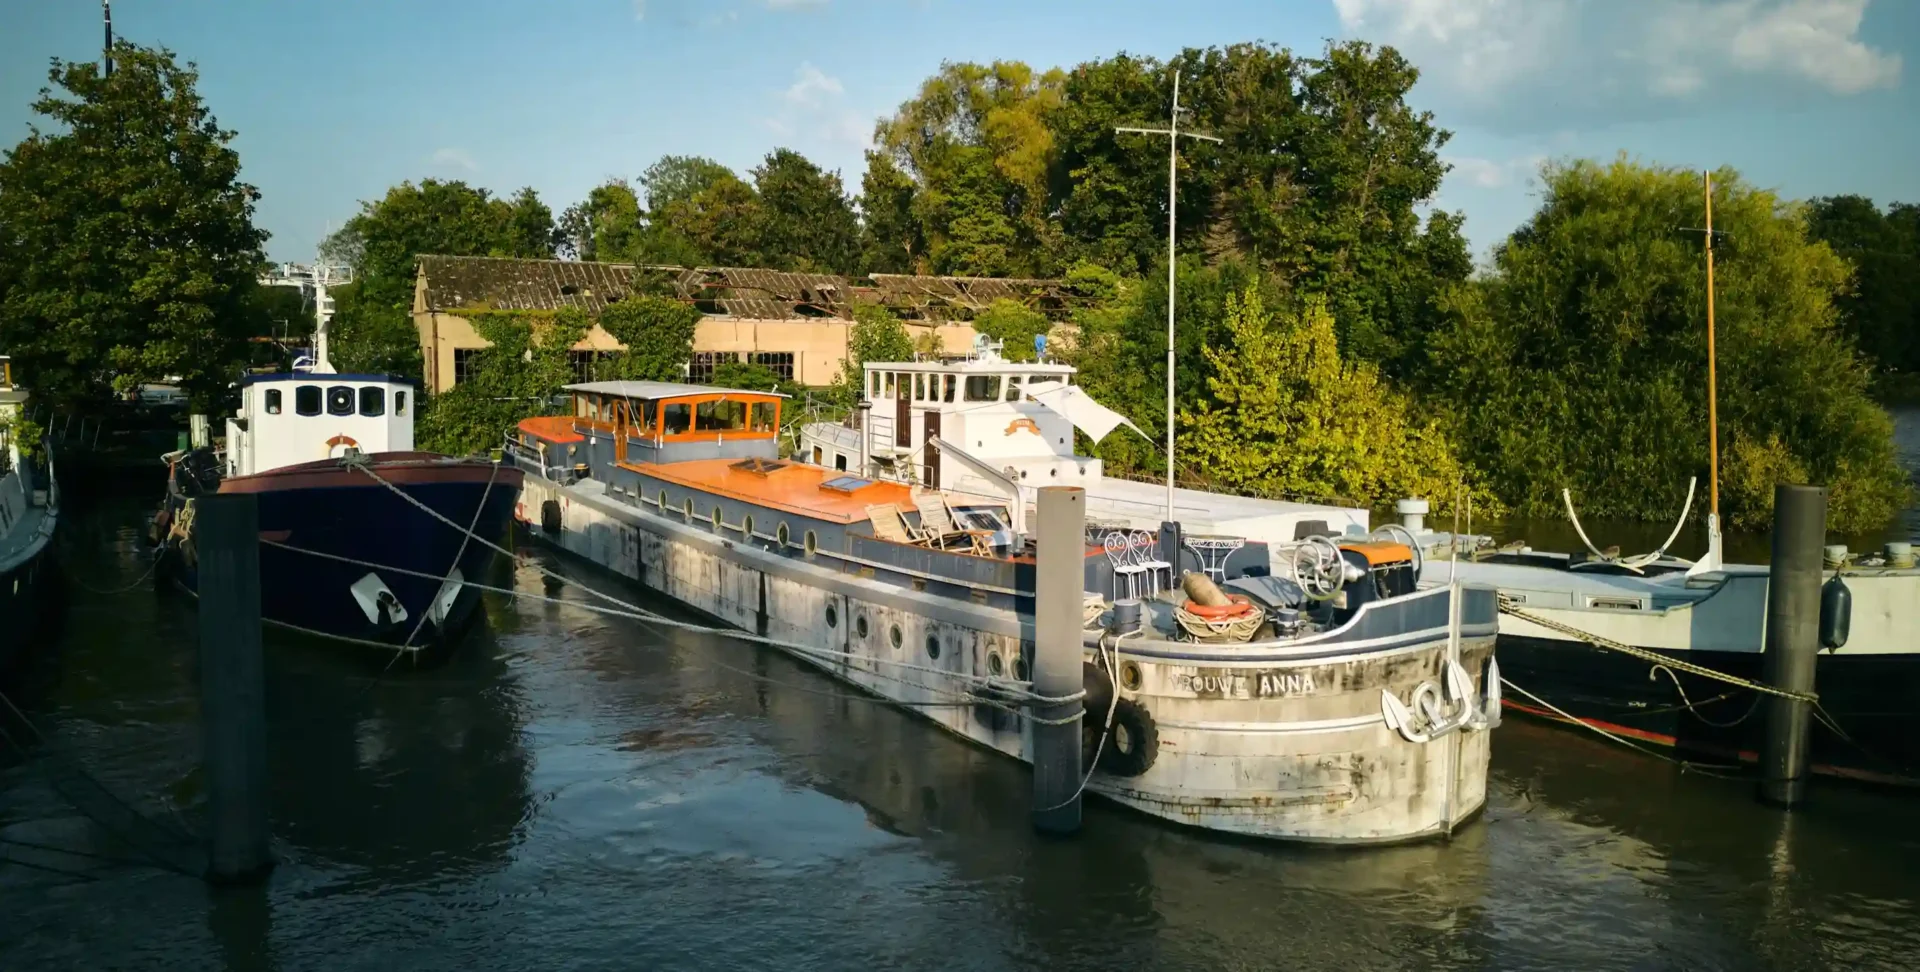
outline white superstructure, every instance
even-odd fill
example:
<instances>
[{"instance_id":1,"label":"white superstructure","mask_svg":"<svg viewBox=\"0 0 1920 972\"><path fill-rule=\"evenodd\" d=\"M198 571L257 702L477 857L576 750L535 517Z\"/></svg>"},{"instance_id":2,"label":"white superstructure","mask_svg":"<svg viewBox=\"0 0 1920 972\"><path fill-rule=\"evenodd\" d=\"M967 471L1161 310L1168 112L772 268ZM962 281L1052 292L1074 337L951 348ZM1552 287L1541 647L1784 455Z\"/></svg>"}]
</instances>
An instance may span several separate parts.
<instances>
[{"instance_id":1,"label":"white superstructure","mask_svg":"<svg viewBox=\"0 0 1920 972\"><path fill-rule=\"evenodd\" d=\"M863 471L865 475L1008 501L1015 512L1015 531L1026 532L1035 489L1055 484L1086 488L1089 520L1135 529L1157 530L1167 514L1166 486L1106 477L1100 459L1075 453L1075 429L1097 442L1123 426L1145 436L1126 418L1098 403L1072 382L1075 368L1058 362L1010 362L985 344L966 358L865 364L863 379L864 404L849 425L821 422L801 428L798 459L831 467ZM1174 515L1188 534L1231 534L1274 543L1291 542L1313 531L1340 535L1352 527L1363 533L1369 528L1369 512L1362 508L1261 499L1182 488L1174 490Z\"/></svg>"}]
</instances>

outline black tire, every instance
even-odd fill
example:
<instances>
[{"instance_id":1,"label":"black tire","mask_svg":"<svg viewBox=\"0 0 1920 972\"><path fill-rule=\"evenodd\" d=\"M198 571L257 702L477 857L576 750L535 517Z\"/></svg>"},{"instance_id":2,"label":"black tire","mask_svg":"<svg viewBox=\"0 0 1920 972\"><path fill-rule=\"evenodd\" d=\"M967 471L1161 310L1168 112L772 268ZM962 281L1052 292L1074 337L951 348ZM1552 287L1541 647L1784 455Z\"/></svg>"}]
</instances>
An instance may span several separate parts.
<instances>
[{"instance_id":1,"label":"black tire","mask_svg":"<svg viewBox=\"0 0 1920 972\"><path fill-rule=\"evenodd\" d=\"M557 536L563 529L561 508L557 500L550 500L543 501L541 509L541 528L544 533Z\"/></svg>"},{"instance_id":2,"label":"black tire","mask_svg":"<svg viewBox=\"0 0 1920 972\"><path fill-rule=\"evenodd\" d=\"M1113 721L1101 755L1101 768L1113 775L1123 777L1134 777L1145 773L1156 762L1158 746L1157 726L1147 709L1139 703L1128 699L1121 699L1114 706Z\"/></svg>"},{"instance_id":3,"label":"black tire","mask_svg":"<svg viewBox=\"0 0 1920 972\"><path fill-rule=\"evenodd\" d=\"M1085 695L1082 703L1084 711L1083 724L1092 726L1097 729L1102 727L1112 700L1113 686L1110 678L1102 667L1090 661L1083 663L1083 688Z\"/></svg>"}]
</instances>

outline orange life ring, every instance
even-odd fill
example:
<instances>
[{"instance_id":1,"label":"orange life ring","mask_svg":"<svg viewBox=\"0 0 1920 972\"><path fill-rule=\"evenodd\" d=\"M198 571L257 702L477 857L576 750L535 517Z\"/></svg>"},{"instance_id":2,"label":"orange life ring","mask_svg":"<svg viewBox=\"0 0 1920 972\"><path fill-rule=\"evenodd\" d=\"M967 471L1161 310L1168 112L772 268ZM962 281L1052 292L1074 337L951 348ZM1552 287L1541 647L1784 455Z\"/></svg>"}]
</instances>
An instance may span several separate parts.
<instances>
[{"instance_id":1,"label":"orange life ring","mask_svg":"<svg viewBox=\"0 0 1920 972\"><path fill-rule=\"evenodd\" d=\"M325 455L330 458L333 456L333 448L343 445L357 450L359 446L358 442L350 436L341 434L333 437L326 442L325 449Z\"/></svg>"},{"instance_id":2,"label":"orange life ring","mask_svg":"<svg viewBox=\"0 0 1920 972\"><path fill-rule=\"evenodd\" d=\"M1229 594L1229 604L1216 606L1205 605L1189 600L1184 604L1184 609L1199 618L1210 621L1229 620L1245 616L1253 611L1253 606L1247 596L1236 594Z\"/></svg>"}]
</instances>

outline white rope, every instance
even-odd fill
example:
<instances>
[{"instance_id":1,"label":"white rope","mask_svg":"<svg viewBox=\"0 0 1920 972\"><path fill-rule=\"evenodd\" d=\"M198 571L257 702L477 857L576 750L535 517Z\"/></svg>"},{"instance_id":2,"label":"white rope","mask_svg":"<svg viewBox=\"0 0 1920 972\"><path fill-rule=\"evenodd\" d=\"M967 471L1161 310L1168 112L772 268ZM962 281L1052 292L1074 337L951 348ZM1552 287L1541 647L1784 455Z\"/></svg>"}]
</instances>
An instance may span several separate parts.
<instances>
[{"instance_id":1,"label":"white rope","mask_svg":"<svg viewBox=\"0 0 1920 972\"><path fill-rule=\"evenodd\" d=\"M493 463L488 482L468 527L464 530L461 543L453 559L448 572L442 580L433 597L404 642L395 649L394 659L389 662L389 668L396 662L403 652L411 648L415 639L423 628L440 596L458 569L459 564L475 534L474 530L485 509L500 468L500 463Z\"/></svg>"}]
</instances>

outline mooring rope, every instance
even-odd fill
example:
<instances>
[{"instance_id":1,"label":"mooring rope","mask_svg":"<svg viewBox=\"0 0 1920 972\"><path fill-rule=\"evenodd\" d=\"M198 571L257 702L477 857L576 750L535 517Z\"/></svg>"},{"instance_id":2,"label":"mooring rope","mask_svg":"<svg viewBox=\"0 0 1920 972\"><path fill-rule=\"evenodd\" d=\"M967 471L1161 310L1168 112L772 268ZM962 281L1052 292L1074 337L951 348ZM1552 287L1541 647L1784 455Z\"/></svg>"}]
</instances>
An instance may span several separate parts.
<instances>
[{"instance_id":1,"label":"mooring rope","mask_svg":"<svg viewBox=\"0 0 1920 972\"><path fill-rule=\"evenodd\" d=\"M1507 594L1499 595L1499 611L1600 648L1625 654L1655 665L1742 687L1756 692L1810 704L1818 704L1818 694L1794 691L1743 678L1657 652L1631 646L1519 609Z\"/></svg>"}]
</instances>

